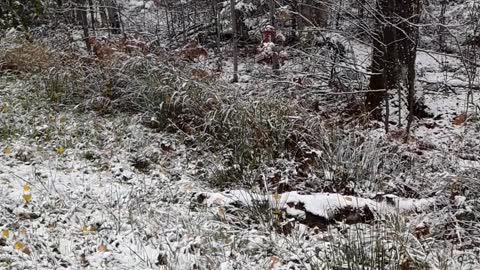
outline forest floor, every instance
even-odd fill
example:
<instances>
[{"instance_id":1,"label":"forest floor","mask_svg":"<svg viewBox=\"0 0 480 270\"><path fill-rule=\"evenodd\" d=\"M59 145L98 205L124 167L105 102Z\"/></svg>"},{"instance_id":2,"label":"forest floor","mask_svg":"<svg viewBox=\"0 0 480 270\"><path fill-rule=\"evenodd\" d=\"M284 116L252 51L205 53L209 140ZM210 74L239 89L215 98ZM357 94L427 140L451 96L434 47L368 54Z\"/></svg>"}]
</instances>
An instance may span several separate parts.
<instances>
[{"instance_id":1,"label":"forest floor","mask_svg":"<svg viewBox=\"0 0 480 270\"><path fill-rule=\"evenodd\" d=\"M417 59L418 83L431 116L414 121L409 141L404 141L406 107L400 108L393 92L390 107L390 132L386 135L383 122L367 121L355 107L363 100L359 94L345 95L321 88L321 80L313 81L310 87L291 84L298 71L298 59L287 61L278 75L271 72L270 68L254 65L249 75L243 74L239 83L230 84L227 77L196 79L190 72L208 65L201 61L167 68L146 57L132 56L92 64L80 57L57 53L50 62L40 56L29 58L24 54L41 49L11 43L5 51L15 51L16 72L1 73L0 82L0 268L5 269L316 269L480 269L480 123L478 113L480 97L476 92L466 113L467 88L460 61L452 57L444 57L448 70L435 60L434 53L420 52ZM2 59L12 61L7 52L2 52ZM227 75L231 63L227 60L225 68Z\"/></svg>"}]
</instances>

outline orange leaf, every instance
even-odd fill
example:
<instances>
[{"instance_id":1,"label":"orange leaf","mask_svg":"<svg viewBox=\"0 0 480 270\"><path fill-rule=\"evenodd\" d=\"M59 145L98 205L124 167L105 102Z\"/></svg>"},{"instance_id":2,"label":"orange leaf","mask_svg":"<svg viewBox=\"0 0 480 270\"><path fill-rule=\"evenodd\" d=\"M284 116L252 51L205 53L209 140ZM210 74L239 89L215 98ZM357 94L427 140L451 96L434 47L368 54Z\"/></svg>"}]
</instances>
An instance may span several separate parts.
<instances>
[{"instance_id":1,"label":"orange leaf","mask_svg":"<svg viewBox=\"0 0 480 270\"><path fill-rule=\"evenodd\" d=\"M465 113L463 113L459 115L455 117L454 117L453 121L453 125L456 126L460 126L466 121L466 117L467 118Z\"/></svg>"}]
</instances>

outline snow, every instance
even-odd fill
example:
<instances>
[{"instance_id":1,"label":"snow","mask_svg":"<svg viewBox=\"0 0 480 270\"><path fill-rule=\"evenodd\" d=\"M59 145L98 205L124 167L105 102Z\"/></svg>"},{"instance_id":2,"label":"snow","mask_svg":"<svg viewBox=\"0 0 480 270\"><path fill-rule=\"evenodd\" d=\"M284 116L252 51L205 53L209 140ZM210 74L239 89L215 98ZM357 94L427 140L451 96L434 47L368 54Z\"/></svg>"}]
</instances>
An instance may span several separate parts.
<instances>
[{"instance_id":1,"label":"snow","mask_svg":"<svg viewBox=\"0 0 480 270\"><path fill-rule=\"evenodd\" d=\"M357 244L373 251L376 243L383 243L387 250L401 249L402 256L424 260L430 269L480 269L478 258L479 245L478 171L480 167L479 128L472 105L468 108L469 122L454 124L454 118L465 113L468 82L460 58L420 48L417 57L417 87L434 118L414 120L410 141L404 143L402 133L406 123L407 110L391 91L391 129L387 135L382 122L366 122L338 112L356 101L360 103L364 95L337 96L327 80L332 69L348 87L345 91L364 90L368 82L371 47L340 32L322 29L323 38L346 45L346 59L333 63L328 49L316 48L306 53L294 48L283 48L289 57L276 74L270 67L256 64L252 54L240 59L239 82L232 86L225 83L231 76L233 67L228 49L223 48L223 71L215 82L205 84L213 89L218 86L242 101L288 98L292 104L304 106L308 119L293 114L288 120L302 122L321 115L323 123L361 137L366 142L355 146L352 156L364 151L363 146L378 143L369 150L383 154L376 169L385 177L378 184L362 177L342 179L338 172L354 175L355 164L349 164L349 156L341 155L328 166L299 175L296 166L303 161L283 154L276 160L262 161L258 168L262 181L278 178L278 183L290 188L277 194L272 183L248 189L236 183L220 189L207 182L213 169L226 169L221 153L197 146L188 146L184 135L148 129L140 124L141 115L119 113L100 115L90 111L83 112L56 104L42 104L31 87L40 74L0 76L0 231L8 230L10 237L0 237L0 268L11 269L144 269L283 269L329 269L326 263L341 255L342 249ZM155 34L162 47L167 43L165 19L151 1L121 1L127 17L125 28L143 24L141 29ZM270 20L252 15L258 11L255 1L238 1L235 8L246 13L246 23L256 34ZM361 212L366 207L374 214L375 222L358 222L352 225L337 215L345 209ZM356 189L353 195L320 191L320 185L335 185L342 181ZM453 21L468 17L465 5L474 5L476 1L467 1L449 8L448 17ZM313 214L333 222L320 230L302 222ZM69 45L73 48L85 46L81 31L70 32ZM308 149L319 159L327 159L336 154L332 149ZM212 68L215 58L210 57L194 63L180 63L191 67ZM152 162L147 171L138 170L131 161L142 157ZM23 196L25 183L31 187L32 201L26 202ZM225 2L220 21L228 23L229 3ZM254 209L264 201L272 217ZM14 247L19 240L29 248L31 255ZM14 39L19 32L10 29L1 40ZM272 53L273 43L265 43L263 48L267 58ZM472 102L480 105L479 94L475 89ZM399 110L402 114L403 127L397 123ZM12 42L0 50L20 45ZM376 157L365 155L359 163ZM181 80L179 88L186 88L188 83ZM61 155L56 151L60 146L66 149ZM476 76L473 83L477 88L480 76ZM98 36L109 34L98 29ZM419 230L427 231L426 235L418 235ZM320 101L313 109L311 101ZM301 87L293 82L302 81Z\"/></svg>"},{"instance_id":2,"label":"snow","mask_svg":"<svg viewBox=\"0 0 480 270\"><path fill-rule=\"evenodd\" d=\"M317 216L331 219L338 210L349 208L361 209L366 206L370 209L379 213L385 214L389 212L393 213L416 212L426 211L435 204L435 198L425 199L407 199L392 195L383 195L384 200L379 202L374 200L343 195L335 193L328 193L304 195L294 192L290 192L272 195L263 195L244 190L231 190L223 193L201 193L207 197L204 202L208 207L233 205L238 202L245 206L249 207L253 206L259 201L267 201L272 207L281 209L296 215L305 215L305 212L288 206L291 203L297 205L301 204L306 211Z\"/></svg>"}]
</instances>

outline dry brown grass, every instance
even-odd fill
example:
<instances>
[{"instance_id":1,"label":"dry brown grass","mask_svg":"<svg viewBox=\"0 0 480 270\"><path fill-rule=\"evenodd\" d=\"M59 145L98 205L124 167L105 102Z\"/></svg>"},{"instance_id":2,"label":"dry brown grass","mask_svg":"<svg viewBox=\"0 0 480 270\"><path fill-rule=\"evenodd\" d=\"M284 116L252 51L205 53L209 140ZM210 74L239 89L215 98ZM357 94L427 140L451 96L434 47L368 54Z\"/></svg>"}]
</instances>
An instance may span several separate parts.
<instances>
[{"instance_id":1,"label":"dry brown grass","mask_svg":"<svg viewBox=\"0 0 480 270\"><path fill-rule=\"evenodd\" d=\"M41 45L43 44L26 42L20 45L6 50L0 53L0 72L29 73L36 73L48 70L50 67L54 66L55 62L55 56L44 46Z\"/></svg>"}]
</instances>

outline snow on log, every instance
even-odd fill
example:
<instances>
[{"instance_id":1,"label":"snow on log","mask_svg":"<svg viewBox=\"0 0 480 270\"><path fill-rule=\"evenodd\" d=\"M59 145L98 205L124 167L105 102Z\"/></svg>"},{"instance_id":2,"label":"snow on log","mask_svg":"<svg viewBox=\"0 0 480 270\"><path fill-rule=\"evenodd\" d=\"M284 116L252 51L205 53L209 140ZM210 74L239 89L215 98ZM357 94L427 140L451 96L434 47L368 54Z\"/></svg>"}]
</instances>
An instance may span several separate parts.
<instances>
[{"instance_id":1,"label":"snow on log","mask_svg":"<svg viewBox=\"0 0 480 270\"><path fill-rule=\"evenodd\" d=\"M411 199L403 198L393 195L380 195L373 199L369 199L352 196L347 196L334 193L319 193L307 195L303 195L296 192L288 192L281 194L268 195L258 194L243 190L234 190L220 193L202 193L197 196L198 201L209 207L248 207L260 202L267 203L273 208L285 211L288 216L293 217L299 221L312 227L320 225L326 225L336 221L344 221L347 223L352 223L367 222L373 220L375 215L394 213L409 213L422 212L428 210L435 202L435 198L423 199Z\"/></svg>"}]
</instances>

